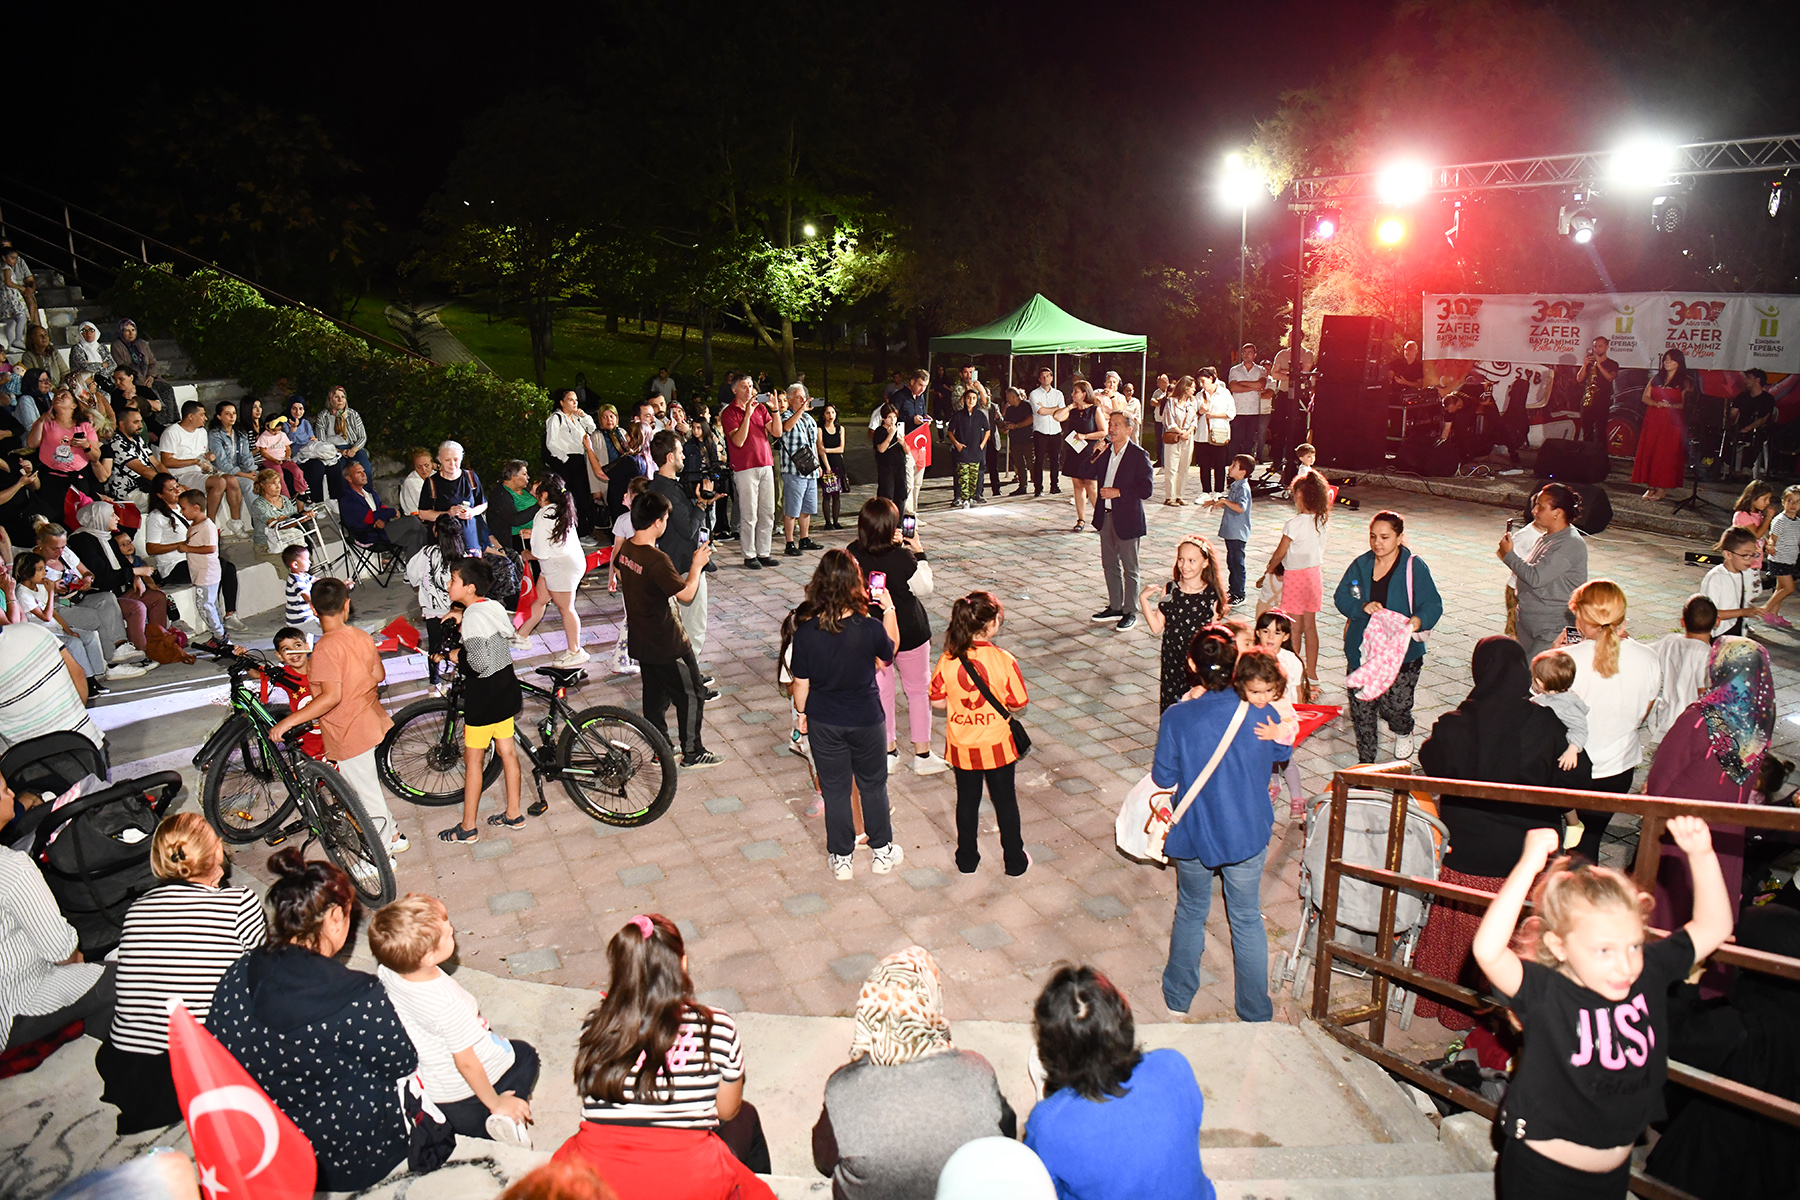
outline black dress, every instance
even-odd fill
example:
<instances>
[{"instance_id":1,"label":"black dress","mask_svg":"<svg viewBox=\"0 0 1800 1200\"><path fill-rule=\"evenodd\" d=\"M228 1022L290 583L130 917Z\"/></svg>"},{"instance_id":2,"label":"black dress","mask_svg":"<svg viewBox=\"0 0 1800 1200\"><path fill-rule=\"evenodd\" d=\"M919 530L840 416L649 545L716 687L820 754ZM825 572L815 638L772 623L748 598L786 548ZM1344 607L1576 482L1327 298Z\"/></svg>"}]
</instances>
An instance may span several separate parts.
<instances>
[{"instance_id":1,"label":"black dress","mask_svg":"<svg viewBox=\"0 0 1800 1200\"><path fill-rule=\"evenodd\" d=\"M835 431L826 431L821 424L820 435L826 457L825 469L838 477L841 489L849 485L846 470L845 437L844 427L840 424Z\"/></svg>"},{"instance_id":2,"label":"black dress","mask_svg":"<svg viewBox=\"0 0 1800 1200\"><path fill-rule=\"evenodd\" d=\"M1195 634L1214 619L1219 599L1209 586L1196 593L1187 593L1171 583L1158 606L1166 622L1162 640L1159 711L1165 710L1180 700L1190 687L1187 664L1188 651Z\"/></svg>"},{"instance_id":3,"label":"black dress","mask_svg":"<svg viewBox=\"0 0 1800 1200\"><path fill-rule=\"evenodd\" d=\"M420 507L430 511L445 512L458 504L473 507L486 503L486 496L478 476L465 467L454 480L447 479L440 474L434 474L425 481L421 492ZM458 521L466 550L471 554L478 554L487 541L488 527L483 514L470 520L452 519Z\"/></svg>"},{"instance_id":4,"label":"black dress","mask_svg":"<svg viewBox=\"0 0 1800 1200\"><path fill-rule=\"evenodd\" d=\"M1065 440L1063 476L1073 479L1095 480L1101 477L1102 469L1092 453L1100 442L1084 442L1080 450L1069 447ZM1064 424L1063 438L1072 433L1086 435L1097 431L1098 406L1084 408L1072 406L1068 420Z\"/></svg>"}]
</instances>

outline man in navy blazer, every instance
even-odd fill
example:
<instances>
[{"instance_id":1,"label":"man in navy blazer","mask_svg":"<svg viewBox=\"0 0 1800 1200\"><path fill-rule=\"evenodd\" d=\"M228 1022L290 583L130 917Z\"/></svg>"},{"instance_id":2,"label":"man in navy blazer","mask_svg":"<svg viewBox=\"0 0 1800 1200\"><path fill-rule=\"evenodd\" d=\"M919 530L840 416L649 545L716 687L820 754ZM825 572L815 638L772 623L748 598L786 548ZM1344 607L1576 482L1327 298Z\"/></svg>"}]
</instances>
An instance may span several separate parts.
<instances>
[{"instance_id":1,"label":"man in navy blazer","mask_svg":"<svg viewBox=\"0 0 1800 1200\"><path fill-rule=\"evenodd\" d=\"M1132 441L1130 415L1115 411L1108 417L1108 452L1099 459L1102 472L1093 526L1100 533L1102 565L1108 591L1108 606L1091 617L1095 621L1117 621L1116 628L1122 631L1135 627L1138 618L1133 606L1140 584L1138 546L1147 529L1143 505L1153 494L1153 467L1147 452Z\"/></svg>"}]
</instances>

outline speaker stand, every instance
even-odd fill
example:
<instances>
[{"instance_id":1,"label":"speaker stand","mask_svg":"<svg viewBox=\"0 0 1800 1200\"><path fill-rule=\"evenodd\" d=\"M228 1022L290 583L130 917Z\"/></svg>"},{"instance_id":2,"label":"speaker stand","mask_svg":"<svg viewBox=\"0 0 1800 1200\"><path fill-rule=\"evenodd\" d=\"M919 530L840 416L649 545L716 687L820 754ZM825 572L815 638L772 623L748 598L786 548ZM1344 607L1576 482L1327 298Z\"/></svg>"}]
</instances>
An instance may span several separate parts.
<instances>
[{"instance_id":1,"label":"speaker stand","mask_svg":"<svg viewBox=\"0 0 1800 1200\"><path fill-rule=\"evenodd\" d=\"M1689 496L1682 499L1675 504L1673 511L1676 515L1691 507L1697 510L1702 507L1713 507L1712 502L1705 500L1699 493L1700 474L1698 456L1690 455L1691 492Z\"/></svg>"}]
</instances>

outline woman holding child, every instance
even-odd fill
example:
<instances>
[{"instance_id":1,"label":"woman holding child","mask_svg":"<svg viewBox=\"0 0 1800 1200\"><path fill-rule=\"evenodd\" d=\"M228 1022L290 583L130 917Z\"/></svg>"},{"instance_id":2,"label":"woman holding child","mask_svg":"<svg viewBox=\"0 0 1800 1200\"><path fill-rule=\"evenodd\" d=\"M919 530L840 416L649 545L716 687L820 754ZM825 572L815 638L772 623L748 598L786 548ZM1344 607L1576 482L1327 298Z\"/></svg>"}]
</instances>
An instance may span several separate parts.
<instances>
[{"instance_id":1,"label":"woman holding child","mask_svg":"<svg viewBox=\"0 0 1800 1200\"><path fill-rule=\"evenodd\" d=\"M1386 610L1408 618L1410 634L1394 681L1374 699L1362 699L1369 686L1350 686L1347 691L1360 762L1373 763L1380 757L1380 720L1385 720L1395 735L1394 758L1409 761L1415 749L1413 703L1425 652L1425 636L1441 619L1445 608L1428 566L1403 543L1404 519L1398 514L1384 509L1372 518L1369 527L1369 551L1355 558L1341 577L1334 596L1335 607L1345 617L1344 650L1348 670L1354 675L1363 665L1366 633L1374 616Z\"/></svg>"}]
</instances>

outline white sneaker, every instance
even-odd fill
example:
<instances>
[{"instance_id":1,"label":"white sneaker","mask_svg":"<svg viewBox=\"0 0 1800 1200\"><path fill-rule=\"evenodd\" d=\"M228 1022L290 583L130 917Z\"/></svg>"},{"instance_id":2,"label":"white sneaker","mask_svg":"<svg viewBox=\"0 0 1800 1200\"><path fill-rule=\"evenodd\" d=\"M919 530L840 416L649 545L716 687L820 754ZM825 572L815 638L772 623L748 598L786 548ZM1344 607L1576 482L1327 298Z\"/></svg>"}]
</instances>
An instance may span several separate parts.
<instances>
[{"instance_id":1,"label":"white sneaker","mask_svg":"<svg viewBox=\"0 0 1800 1200\"><path fill-rule=\"evenodd\" d=\"M388 849L391 856L407 851L410 847L410 843L404 834L396 833L388 844Z\"/></svg>"},{"instance_id":2,"label":"white sneaker","mask_svg":"<svg viewBox=\"0 0 1800 1200\"><path fill-rule=\"evenodd\" d=\"M497 1143L516 1146L528 1149L533 1148L530 1136L525 1126L500 1113L490 1113L485 1122L485 1129L490 1140Z\"/></svg>"},{"instance_id":3,"label":"white sneaker","mask_svg":"<svg viewBox=\"0 0 1800 1200\"><path fill-rule=\"evenodd\" d=\"M578 648L572 651L567 651L553 659L551 665L560 668L570 668L586 664L590 659L590 654L584 650Z\"/></svg>"},{"instance_id":4,"label":"white sneaker","mask_svg":"<svg viewBox=\"0 0 1800 1200\"><path fill-rule=\"evenodd\" d=\"M1416 735L1410 734L1397 734L1395 742L1395 759L1410 761L1414 756L1416 749Z\"/></svg>"},{"instance_id":5,"label":"white sneaker","mask_svg":"<svg viewBox=\"0 0 1800 1200\"><path fill-rule=\"evenodd\" d=\"M531 638L527 635L515 634L511 640L511 643L514 650L524 652L529 652L532 648Z\"/></svg>"},{"instance_id":6,"label":"white sneaker","mask_svg":"<svg viewBox=\"0 0 1800 1200\"><path fill-rule=\"evenodd\" d=\"M877 874L886 874L890 872L904 860L903 850L896 841L874 851L873 858L872 871Z\"/></svg>"},{"instance_id":7,"label":"white sneaker","mask_svg":"<svg viewBox=\"0 0 1800 1200\"><path fill-rule=\"evenodd\" d=\"M915 754L912 759L912 768L914 773L918 775L933 775L944 772L950 769L947 762L933 752L921 757Z\"/></svg>"},{"instance_id":8,"label":"white sneaker","mask_svg":"<svg viewBox=\"0 0 1800 1200\"><path fill-rule=\"evenodd\" d=\"M110 665L106 678L110 680L134 678L147 674L148 668L140 663L134 662L115 662Z\"/></svg>"},{"instance_id":9,"label":"white sneaker","mask_svg":"<svg viewBox=\"0 0 1800 1200\"><path fill-rule=\"evenodd\" d=\"M147 657L144 653L128 642L116 647L108 662L117 664Z\"/></svg>"},{"instance_id":10,"label":"white sneaker","mask_svg":"<svg viewBox=\"0 0 1800 1200\"><path fill-rule=\"evenodd\" d=\"M843 856L828 854L828 864L835 880L840 881L850 881L853 876L852 857L847 855Z\"/></svg>"},{"instance_id":11,"label":"white sneaker","mask_svg":"<svg viewBox=\"0 0 1800 1200\"><path fill-rule=\"evenodd\" d=\"M899 757L897 749L888 753L886 757L887 763L887 771L890 776L896 773L899 769Z\"/></svg>"}]
</instances>

